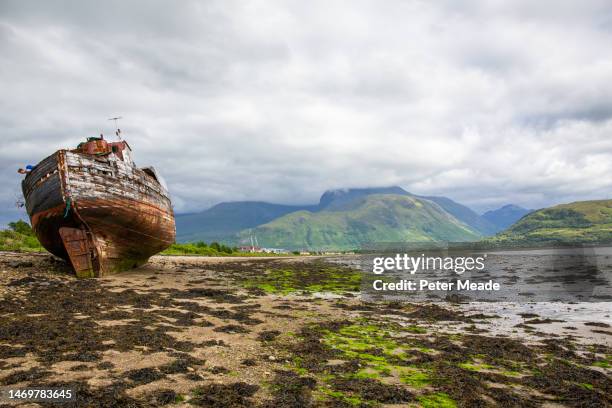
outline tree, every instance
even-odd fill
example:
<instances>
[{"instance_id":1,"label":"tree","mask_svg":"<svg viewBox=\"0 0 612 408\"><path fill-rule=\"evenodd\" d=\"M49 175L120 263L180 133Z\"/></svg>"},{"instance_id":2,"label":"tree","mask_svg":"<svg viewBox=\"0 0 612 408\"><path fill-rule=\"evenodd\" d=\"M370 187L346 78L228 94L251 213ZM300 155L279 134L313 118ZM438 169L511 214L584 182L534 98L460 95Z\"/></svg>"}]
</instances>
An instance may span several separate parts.
<instances>
[{"instance_id":1,"label":"tree","mask_svg":"<svg viewBox=\"0 0 612 408\"><path fill-rule=\"evenodd\" d=\"M34 234L32 229L28 223L22 220L21 220L14 222L10 222L8 225L10 229L18 233L28 236L33 236Z\"/></svg>"}]
</instances>

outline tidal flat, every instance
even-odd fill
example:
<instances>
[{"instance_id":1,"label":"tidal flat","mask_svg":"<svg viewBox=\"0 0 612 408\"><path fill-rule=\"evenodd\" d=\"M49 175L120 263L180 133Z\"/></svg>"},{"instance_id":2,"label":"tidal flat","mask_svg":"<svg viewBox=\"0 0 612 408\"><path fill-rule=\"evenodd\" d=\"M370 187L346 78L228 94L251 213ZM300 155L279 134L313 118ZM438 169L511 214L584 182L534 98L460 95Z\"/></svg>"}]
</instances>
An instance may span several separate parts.
<instances>
[{"instance_id":1,"label":"tidal flat","mask_svg":"<svg viewBox=\"0 0 612 408\"><path fill-rule=\"evenodd\" d=\"M518 306L512 303L366 302L360 297L361 271L317 257L275 258L222 258L158 256L139 269L98 279L78 280L72 276L65 263L45 254L0 253L0 387L66 387L76 390L77 400L56 406L95 407L121 406L136 407L475 407L606 407L612 405L612 330L609 324L612 302L601 302L591 306L549 303ZM54 406L50 403L32 403L27 406Z\"/></svg>"}]
</instances>

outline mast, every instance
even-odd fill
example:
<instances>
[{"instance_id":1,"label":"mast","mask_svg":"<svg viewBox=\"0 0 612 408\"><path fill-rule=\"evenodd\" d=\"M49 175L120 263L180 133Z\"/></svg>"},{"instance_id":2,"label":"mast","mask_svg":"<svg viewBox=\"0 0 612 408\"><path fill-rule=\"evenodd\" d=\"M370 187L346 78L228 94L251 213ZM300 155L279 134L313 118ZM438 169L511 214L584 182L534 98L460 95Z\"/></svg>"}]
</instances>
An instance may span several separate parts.
<instances>
[{"instance_id":1,"label":"mast","mask_svg":"<svg viewBox=\"0 0 612 408\"><path fill-rule=\"evenodd\" d=\"M118 126L118 120L122 119L122 117L120 116L118 117L109 118L108 120L111 120L115 122L116 131L115 133L119 140L122 140L121 135L121 131Z\"/></svg>"}]
</instances>

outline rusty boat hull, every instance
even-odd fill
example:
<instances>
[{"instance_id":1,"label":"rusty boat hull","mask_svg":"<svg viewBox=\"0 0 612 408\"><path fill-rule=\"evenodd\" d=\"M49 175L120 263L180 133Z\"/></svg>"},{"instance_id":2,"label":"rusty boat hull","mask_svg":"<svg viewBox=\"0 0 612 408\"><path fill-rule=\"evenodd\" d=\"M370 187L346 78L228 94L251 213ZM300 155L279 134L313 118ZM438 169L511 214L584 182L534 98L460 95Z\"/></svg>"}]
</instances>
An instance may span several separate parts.
<instances>
[{"instance_id":1,"label":"rusty boat hull","mask_svg":"<svg viewBox=\"0 0 612 408\"><path fill-rule=\"evenodd\" d=\"M146 263L149 257L169 247L175 240L175 222L169 194L153 168L138 169L132 161L127 143L118 141L118 148L105 146L101 153L90 154L83 148L79 150L59 150L36 165L23 181L22 186L26 207L33 229L42 245L51 253L70 262L78 277L97 277L130 269Z\"/></svg>"}]
</instances>

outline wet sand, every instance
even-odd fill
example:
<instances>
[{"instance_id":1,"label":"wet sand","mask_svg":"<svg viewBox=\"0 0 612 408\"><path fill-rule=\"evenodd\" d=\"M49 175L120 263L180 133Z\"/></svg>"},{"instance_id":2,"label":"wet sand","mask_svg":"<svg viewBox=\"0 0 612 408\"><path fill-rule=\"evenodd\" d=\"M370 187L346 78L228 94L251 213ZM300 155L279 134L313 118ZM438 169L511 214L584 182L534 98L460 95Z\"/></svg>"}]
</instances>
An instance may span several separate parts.
<instances>
[{"instance_id":1,"label":"wet sand","mask_svg":"<svg viewBox=\"0 0 612 408\"><path fill-rule=\"evenodd\" d=\"M17 388L31 386L75 388L78 400L57 406L124 406L291 407L412 406L441 407L464 406L574 406L603 407L612 405L610 303L598 303L575 319L581 306L568 304L563 319L550 319L555 306L474 303L463 305L436 303L364 303L359 296L359 272L341 265L327 263L324 258L250 258L154 257L149 264L132 271L100 279L76 280L63 262L46 255L0 253L0 386Z\"/></svg>"}]
</instances>

